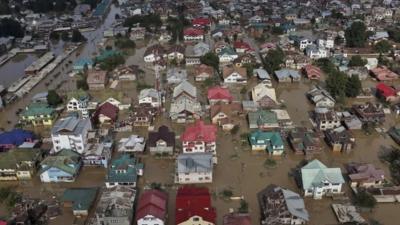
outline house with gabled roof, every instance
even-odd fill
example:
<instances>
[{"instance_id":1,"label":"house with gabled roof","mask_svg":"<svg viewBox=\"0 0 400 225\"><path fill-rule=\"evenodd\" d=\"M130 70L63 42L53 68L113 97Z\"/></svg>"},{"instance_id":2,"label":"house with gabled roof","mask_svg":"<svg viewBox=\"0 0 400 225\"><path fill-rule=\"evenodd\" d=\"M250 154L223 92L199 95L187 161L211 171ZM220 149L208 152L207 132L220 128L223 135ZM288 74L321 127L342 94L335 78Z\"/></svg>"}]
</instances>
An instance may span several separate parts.
<instances>
[{"instance_id":1,"label":"house with gabled roof","mask_svg":"<svg viewBox=\"0 0 400 225\"><path fill-rule=\"evenodd\" d=\"M362 163L347 163L346 168L347 172L350 179L350 186L354 188L360 188L380 187L384 184L385 180L384 170L377 168L372 164Z\"/></svg>"},{"instance_id":2,"label":"house with gabled roof","mask_svg":"<svg viewBox=\"0 0 400 225\"><path fill-rule=\"evenodd\" d=\"M214 75L214 68L210 66L204 65L206 64L201 64L196 66L195 65L194 71L195 81L204 81L213 77Z\"/></svg>"},{"instance_id":3,"label":"house with gabled roof","mask_svg":"<svg viewBox=\"0 0 400 225\"><path fill-rule=\"evenodd\" d=\"M186 80L185 80L181 82L174 88L172 98L174 100L176 100L180 98L186 98L192 100L196 100L197 98L197 88Z\"/></svg>"},{"instance_id":4,"label":"house with gabled roof","mask_svg":"<svg viewBox=\"0 0 400 225\"><path fill-rule=\"evenodd\" d=\"M143 169L144 165L142 163L138 163L137 159L133 158L126 154L124 154L111 161L111 166L108 170L105 183L107 188L111 188L117 186L125 186L136 187L138 176L143 176Z\"/></svg>"},{"instance_id":5,"label":"house with gabled roof","mask_svg":"<svg viewBox=\"0 0 400 225\"><path fill-rule=\"evenodd\" d=\"M150 103L152 107L160 107L161 105L161 99L160 94L156 89L152 88L147 88L149 89L145 89L141 90L138 97L139 101L139 105Z\"/></svg>"},{"instance_id":6,"label":"house with gabled roof","mask_svg":"<svg viewBox=\"0 0 400 225\"><path fill-rule=\"evenodd\" d=\"M303 154L308 156L312 156L313 154L320 153L322 150L322 144L321 142L318 134L312 130L302 127L300 128L301 127L290 130L288 138L288 141L293 150L294 150L295 154Z\"/></svg>"},{"instance_id":7,"label":"house with gabled roof","mask_svg":"<svg viewBox=\"0 0 400 225\"><path fill-rule=\"evenodd\" d=\"M148 190L143 193L140 197L136 211L135 216L137 225L153 225L157 224L159 225L163 225L167 222L167 218L168 210L167 205L168 197L166 193L158 190L152 189L154 190Z\"/></svg>"},{"instance_id":8,"label":"house with gabled roof","mask_svg":"<svg viewBox=\"0 0 400 225\"><path fill-rule=\"evenodd\" d=\"M153 131L149 132L148 137L148 147L151 154L168 154L172 155L174 153L175 147L175 132L171 131L168 127L163 125L159 127L158 131Z\"/></svg>"},{"instance_id":9,"label":"house with gabled roof","mask_svg":"<svg viewBox=\"0 0 400 225\"><path fill-rule=\"evenodd\" d=\"M342 187L345 182L340 168L329 168L317 159L313 160L301 168L301 172L302 188L306 197L311 197L311 196L315 199L322 199L323 196L328 195L333 195L342 193Z\"/></svg>"},{"instance_id":10,"label":"house with gabled roof","mask_svg":"<svg viewBox=\"0 0 400 225\"><path fill-rule=\"evenodd\" d=\"M46 103L33 102L26 106L25 110L21 112L20 117L20 122L25 125L29 125L38 126L42 125L45 126L51 126L56 117L56 111L50 106Z\"/></svg>"},{"instance_id":11,"label":"house with gabled roof","mask_svg":"<svg viewBox=\"0 0 400 225\"><path fill-rule=\"evenodd\" d=\"M280 82L299 82L301 78L301 76L298 71L289 69L282 69L274 72L276 77L277 77L279 83Z\"/></svg>"},{"instance_id":12,"label":"house with gabled roof","mask_svg":"<svg viewBox=\"0 0 400 225\"><path fill-rule=\"evenodd\" d=\"M72 210L73 215L77 217L84 216L88 216L89 212L94 204L98 193L98 188L69 188L64 191L64 192L61 198L62 203L63 201L63 206L66 208L71 208Z\"/></svg>"},{"instance_id":13,"label":"house with gabled roof","mask_svg":"<svg viewBox=\"0 0 400 225\"><path fill-rule=\"evenodd\" d=\"M39 163L42 159L44 153L39 149L20 149L12 149L6 152L1 153L0 158L0 180L27 180L31 179L36 172L38 168Z\"/></svg>"},{"instance_id":14,"label":"house with gabled roof","mask_svg":"<svg viewBox=\"0 0 400 225\"><path fill-rule=\"evenodd\" d=\"M176 209L175 216L175 224L178 225L196 224L205 225L216 225L216 210L211 204L211 196L209 191L206 187L201 187L183 186L178 189L176 197L176 201L175 205Z\"/></svg>"},{"instance_id":15,"label":"house with gabled roof","mask_svg":"<svg viewBox=\"0 0 400 225\"><path fill-rule=\"evenodd\" d=\"M284 151L284 144L281 136L279 132L270 132L257 130L249 134L249 141L253 152L254 151L265 151L270 154L273 155L282 155Z\"/></svg>"},{"instance_id":16,"label":"house with gabled roof","mask_svg":"<svg viewBox=\"0 0 400 225\"><path fill-rule=\"evenodd\" d=\"M246 68L242 67L233 66L231 65L226 65L228 66L224 66L222 70L222 74L224 81L225 84L246 84L247 82L247 72Z\"/></svg>"},{"instance_id":17,"label":"house with gabled roof","mask_svg":"<svg viewBox=\"0 0 400 225\"><path fill-rule=\"evenodd\" d=\"M210 104L213 105L217 103L223 103L227 104L231 102L232 102L233 98L228 88L217 86L213 87L210 87L207 92L207 97Z\"/></svg>"},{"instance_id":18,"label":"house with gabled roof","mask_svg":"<svg viewBox=\"0 0 400 225\"><path fill-rule=\"evenodd\" d=\"M216 154L217 127L212 124L205 124L203 120L198 120L193 124L187 126L184 132L181 136L182 146L183 153L187 153L210 152Z\"/></svg>"},{"instance_id":19,"label":"house with gabled roof","mask_svg":"<svg viewBox=\"0 0 400 225\"><path fill-rule=\"evenodd\" d=\"M171 103L170 109L169 116L172 120L178 123L183 123L192 122L196 120L196 119L200 119L203 115L203 112L201 104L196 100L192 100L188 98L178 98L178 99Z\"/></svg>"},{"instance_id":20,"label":"house with gabled roof","mask_svg":"<svg viewBox=\"0 0 400 225\"><path fill-rule=\"evenodd\" d=\"M82 165L82 161L79 153L73 151L69 149L64 149L58 152L54 155L51 155L45 158L40 164L40 169L39 173L41 181L46 183L49 182L74 182L78 175Z\"/></svg>"},{"instance_id":21,"label":"house with gabled roof","mask_svg":"<svg viewBox=\"0 0 400 225\"><path fill-rule=\"evenodd\" d=\"M167 70L166 79L168 84L177 84L183 81L187 80L187 70L185 69L174 67Z\"/></svg>"},{"instance_id":22,"label":"house with gabled roof","mask_svg":"<svg viewBox=\"0 0 400 225\"><path fill-rule=\"evenodd\" d=\"M13 148L25 145L29 145L33 147L38 141L34 134L30 131L28 131L20 129L14 129L10 131L5 131L1 133L0 134L0 151L6 151Z\"/></svg>"},{"instance_id":23,"label":"house with gabled roof","mask_svg":"<svg viewBox=\"0 0 400 225\"><path fill-rule=\"evenodd\" d=\"M248 115L249 128L252 129L269 129L276 128L280 127L277 115L274 111L268 110L264 110L260 109L254 112L249 112Z\"/></svg>"},{"instance_id":24,"label":"house with gabled roof","mask_svg":"<svg viewBox=\"0 0 400 225\"><path fill-rule=\"evenodd\" d=\"M271 108L276 106L277 105L277 101L276 96L275 89L271 87L269 87L263 83L259 83L254 87L252 88L251 93L252 99L253 101L258 103L259 106L263 108Z\"/></svg>"},{"instance_id":25,"label":"house with gabled roof","mask_svg":"<svg viewBox=\"0 0 400 225\"><path fill-rule=\"evenodd\" d=\"M213 168L214 162L212 153L206 153L181 154L177 156L176 163L176 167L175 182L181 184L207 183L212 183L213 175Z\"/></svg>"},{"instance_id":26,"label":"house with gabled roof","mask_svg":"<svg viewBox=\"0 0 400 225\"><path fill-rule=\"evenodd\" d=\"M234 126L239 124L238 121L238 116L242 114L242 107L240 103L234 102L236 103L224 104L217 104L211 105L210 111L210 115L212 123L222 127L223 130L227 131L232 130Z\"/></svg>"},{"instance_id":27,"label":"house with gabled roof","mask_svg":"<svg viewBox=\"0 0 400 225\"><path fill-rule=\"evenodd\" d=\"M316 107L321 108L332 108L334 107L336 102L329 92L320 86L318 85L317 85L309 91L307 92L307 96L313 104L314 103Z\"/></svg>"},{"instance_id":28,"label":"house with gabled roof","mask_svg":"<svg viewBox=\"0 0 400 225\"><path fill-rule=\"evenodd\" d=\"M106 102L97 107L97 108L93 115L92 119L95 121L99 122L101 124L106 124L104 123L111 124L112 124L116 122L117 120L119 109L118 107L108 102Z\"/></svg>"},{"instance_id":29,"label":"house with gabled roof","mask_svg":"<svg viewBox=\"0 0 400 225\"><path fill-rule=\"evenodd\" d=\"M119 141L118 152L127 153L143 153L145 149L145 138L138 135L133 134L126 138L121 138Z\"/></svg>"},{"instance_id":30,"label":"house with gabled roof","mask_svg":"<svg viewBox=\"0 0 400 225\"><path fill-rule=\"evenodd\" d=\"M226 63L233 62L237 57L238 59L238 55L232 48L228 47L224 47L226 48L222 48L217 54L220 63Z\"/></svg>"}]
</instances>

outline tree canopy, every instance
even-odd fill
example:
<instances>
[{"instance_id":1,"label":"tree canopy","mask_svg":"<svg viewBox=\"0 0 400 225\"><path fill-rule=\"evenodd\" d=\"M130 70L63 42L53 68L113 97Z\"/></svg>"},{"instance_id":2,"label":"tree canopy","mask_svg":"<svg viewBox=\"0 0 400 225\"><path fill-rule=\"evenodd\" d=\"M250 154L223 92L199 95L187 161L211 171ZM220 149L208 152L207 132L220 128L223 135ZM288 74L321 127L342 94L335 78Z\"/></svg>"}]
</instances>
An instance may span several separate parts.
<instances>
[{"instance_id":1,"label":"tree canopy","mask_svg":"<svg viewBox=\"0 0 400 225\"><path fill-rule=\"evenodd\" d=\"M125 63L125 59L124 58L121 54L116 54L118 55L113 55L109 57L107 57L107 59L100 62L100 68L103 70L111 71L117 67L117 66Z\"/></svg>"},{"instance_id":2,"label":"tree canopy","mask_svg":"<svg viewBox=\"0 0 400 225\"><path fill-rule=\"evenodd\" d=\"M364 190L359 190L357 194L355 196L355 204L362 207L370 208L374 208L376 204L376 199L370 194Z\"/></svg>"},{"instance_id":3,"label":"tree canopy","mask_svg":"<svg viewBox=\"0 0 400 225\"><path fill-rule=\"evenodd\" d=\"M364 47L365 43L367 39L366 27L363 22L357 21L358 22L353 22L349 28L347 28L345 32L346 44L349 47Z\"/></svg>"},{"instance_id":4,"label":"tree canopy","mask_svg":"<svg viewBox=\"0 0 400 225\"><path fill-rule=\"evenodd\" d=\"M136 47L136 43L128 38L126 37L120 37L115 40L115 46L120 49L134 49Z\"/></svg>"},{"instance_id":5,"label":"tree canopy","mask_svg":"<svg viewBox=\"0 0 400 225\"><path fill-rule=\"evenodd\" d=\"M47 97L47 101L50 106L56 106L62 103L62 99L55 90L49 90L48 93Z\"/></svg>"},{"instance_id":6,"label":"tree canopy","mask_svg":"<svg viewBox=\"0 0 400 225\"><path fill-rule=\"evenodd\" d=\"M378 52L381 53L385 53L389 52L392 48L392 45L386 40L382 40L380 41L374 45L374 49Z\"/></svg>"},{"instance_id":7,"label":"tree canopy","mask_svg":"<svg viewBox=\"0 0 400 225\"><path fill-rule=\"evenodd\" d=\"M72 32L72 36L71 41L76 43L77 42L82 42L86 41L86 39L81 33L78 29L74 29Z\"/></svg>"},{"instance_id":8,"label":"tree canopy","mask_svg":"<svg viewBox=\"0 0 400 225\"><path fill-rule=\"evenodd\" d=\"M209 52L205 54L205 55L200 58L201 63L206 65L211 66L216 70L218 71L219 69L219 60L218 56L214 53L213 52Z\"/></svg>"},{"instance_id":9,"label":"tree canopy","mask_svg":"<svg viewBox=\"0 0 400 225\"><path fill-rule=\"evenodd\" d=\"M124 22L124 26L129 27L133 27L137 24L139 24L141 26L146 28L146 30L151 31L152 29L150 28L155 27L156 29L160 27L161 27L162 23L160 16L161 15L155 14L149 14L147 15L136 15L126 18Z\"/></svg>"},{"instance_id":10,"label":"tree canopy","mask_svg":"<svg viewBox=\"0 0 400 225\"><path fill-rule=\"evenodd\" d=\"M396 42L400 42L400 28L392 28L388 30L389 36L390 39Z\"/></svg>"},{"instance_id":11,"label":"tree canopy","mask_svg":"<svg viewBox=\"0 0 400 225\"><path fill-rule=\"evenodd\" d=\"M45 13L53 11L56 12L61 12L69 10L73 10L76 6L76 4L75 0L56 0L52 1L46 0L32 0L28 2L26 6L29 10L30 9L36 13Z\"/></svg>"},{"instance_id":12,"label":"tree canopy","mask_svg":"<svg viewBox=\"0 0 400 225\"><path fill-rule=\"evenodd\" d=\"M363 66L367 64L367 60L363 59L362 57L358 55L353 55L355 56L352 56L350 60L348 65L351 67L358 67Z\"/></svg>"},{"instance_id":13,"label":"tree canopy","mask_svg":"<svg viewBox=\"0 0 400 225\"><path fill-rule=\"evenodd\" d=\"M19 22L13 19L8 18L4 18L0 20L0 37L15 36L13 37L19 38L24 36L24 30L21 26Z\"/></svg>"},{"instance_id":14,"label":"tree canopy","mask_svg":"<svg viewBox=\"0 0 400 225\"><path fill-rule=\"evenodd\" d=\"M172 33L172 37L171 42L175 42L176 40L183 41L183 33L184 27L190 25L190 22L182 15L180 15L179 18L168 17L167 24L167 30Z\"/></svg>"},{"instance_id":15,"label":"tree canopy","mask_svg":"<svg viewBox=\"0 0 400 225\"><path fill-rule=\"evenodd\" d=\"M360 80L358 76L352 75L353 76L349 77L346 83L346 86L345 93L347 97L355 97L359 95L362 89L362 85Z\"/></svg>"},{"instance_id":16,"label":"tree canopy","mask_svg":"<svg viewBox=\"0 0 400 225\"><path fill-rule=\"evenodd\" d=\"M267 71L271 74L275 72L273 71L279 70L284 61L285 56L283 52L280 48L276 48L278 49L273 49L269 51L268 52L264 59L264 66Z\"/></svg>"}]
</instances>

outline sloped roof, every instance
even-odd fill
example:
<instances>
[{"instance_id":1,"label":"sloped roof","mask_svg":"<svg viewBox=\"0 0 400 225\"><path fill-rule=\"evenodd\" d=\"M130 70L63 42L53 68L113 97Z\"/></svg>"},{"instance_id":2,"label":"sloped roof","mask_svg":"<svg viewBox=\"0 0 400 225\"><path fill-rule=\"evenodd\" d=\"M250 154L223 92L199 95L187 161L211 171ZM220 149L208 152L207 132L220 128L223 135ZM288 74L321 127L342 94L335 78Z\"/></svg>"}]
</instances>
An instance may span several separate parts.
<instances>
[{"instance_id":1,"label":"sloped roof","mask_svg":"<svg viewBox=\"0 0 400 225\"><path fill-rule=\"evenodd\" d=\"M329 168L319 161L319 160L316 159L310 162L301 169L303 189L305 190L308 189L315 187L320 187L325 181L338 184L339 183L343 184L345 182L341 172L341 168Z\"/></svg>"},{"instance_id":2,"label":"sloped roof","mask_svg":"<svg viewBox=\"0 0 400 225\"><path fill-rule=\"evenodd\" d=\"M111 119L111 121L115 122L117 118L119 110L119 108L118 107L114 105L109 102L105 102L105 103L98 107L95 112L93 118L97 120L98 120L99 116L102 115L103 115Z\"/></svg>"},{"instance_id":3,"label":"sloped roof","mask_svg":"<svg viewBox=\"0 0 400 225\"><path fill-rule=\"evenodd\" d=\"M148 215L151 215L161 220L165 220L165 219L167 212L167 202L168 198L167 194L161 191L157 190L148 190L150 191L145 191L142 195L139 200L138 205L136 212L136 220L137 220L144 217Z\"/></svg>"},{"instance_id":4,"label":"sloped roof","mask_svg":"<svg viewBox=\"0 0 400 225\"><path fill-rule=\"evenodd\" d=\"M173 93L173 97L174 99L179 96L182 92L184 92L188 94L194 98L198 97L197 96L197 88L187 81L185 80L184 80L174 88Z\"/></svg>"},{"instance_id":5,"label":"sloped roof","mask_svg":"<svg viewBox=\"0 0 400 225\"><path fill-rule=\"evenodd\" d=\"M212 153L194 153L190 154L180 154L177 158L177 172L180 173L198 173L211 172L213 169L213 159Z\"/></svg>"},{"instance_id":6,"label":"sloped roof","mask_svg":"<svg viewBox=\"0 0 400 225\"><path fill-rule=\"evenodd\" d=\"M163 125L159 127L158 131L154 132L149 132L148 138L148 142L150 147L154 147L156 146L156 142L161 139L167 143L167 146L175 146L175 134L172 130L171 132L168 127Z\"/></svg>"},{"instance_id":7,"label":"sloped roof","mask_svg":"<svg viewBox=\"0 0 400 225\"><path fill-rule=\"evenodd\" d=\"M91 207L95 200L98 190L98 188L70 188L65 190L62 197L62 201L65 202L65 201L72 202L72 206L73 210L90 210Z\"/></svg>"},{"instance_id":8,"label":"sloped roof","mask_svg":"<svg viewBox=\"0 0 400 225\"><path fill-rule=\"evenodd\" d=\"M184 141L190 142L191 141L200 141L211 142L216 141L216 136L217 128L214 124L206 125L203 120L198 120L194 124L187 126L185 131L184 132L181 136L181 140Z\"/></svg>"},{"instance_id":9,"label":"sloped roof","mask_svg":"<svg viewBox=\"0 0 400 225\"><path fill-rule=\"evenodd\" d=\"M178 189L176 199L176 204L175 223L179 224L185 221L194 216L199 216L204 220L209 222L215 224L216 216L216 211L214 207L212 207L210 194L207 188L203 188L187 186L183 186Z\"/></svg>"},{"instance_id":10,"label":"sloped roof","mask_svg":"<svg viewBox=\"0 0 400 225\"><path fill-rule=\"evenodd\" d=\"M232 101L233 98L228 88L224 88L219 86L215 86L208 89L207 94L209 100L214 100L212 99L219 100L227 100Z\"/></svg>"},{"instance_id":11,"label":"sloped roof","mask_svg":"<svg viewBox=\"0 0 400 225\"><path fill-rule=\"evenodd\" d=\"M33 133L29 131L27 131L20 129L15 129L13 130L1 133L0 134L0 145L13 145L17 146L22 144L27 140L31 140L35 139L35 137Z\"/></svg>"}]
</instances>

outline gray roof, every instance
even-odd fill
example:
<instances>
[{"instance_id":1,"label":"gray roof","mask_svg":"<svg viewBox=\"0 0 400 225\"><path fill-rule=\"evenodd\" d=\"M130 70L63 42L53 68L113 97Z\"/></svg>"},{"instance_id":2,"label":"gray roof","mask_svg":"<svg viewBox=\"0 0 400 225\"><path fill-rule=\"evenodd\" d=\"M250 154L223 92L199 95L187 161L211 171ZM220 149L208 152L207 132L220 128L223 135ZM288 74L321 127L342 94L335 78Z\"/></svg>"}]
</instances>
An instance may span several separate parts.
<instances>
[{"instance_id":1,"label":"gray roof","mask_svg":"<svg viewBox=\"0 0 400 225\"><path fill-rule=\"evenodd\" d=\"M203 172L212 172L213 168L213 159L212 153L194 153L192 154L180 154L177 158L177 172L180 173L184 173Z\"/></svg>"},{"instance_id":2,"label":"gray roof","mask_svg":"<svg viewBox=\"0 0 400 225\"><path fill-rule=\"evenodd\" d=\"M181 94L182 92L186 92L188 94L196 98L197 94L197 90L195 86L194 86L190 83L188 81L184 80L178 85L174 88L173 93L173 98L175 98Z\"/></svg>"},{"instance_id":3,"label":"gray roof","mask_svg":"<svg viewBox=\"0 0 400 225\"><path fill-rule=\"evenodd\" d=\"M158 99L159 98L159 94L157 90L153 88L146 88L148 89L144 89L140 91L139 95L139 99L142 99L148 97L154 98Z\"/></svg>"},{"instance_id":4,"label":"gray roof","mask_svg":"<svg viewBox=\"0 0 400 225\"><path fill-rule=\"evenodd\" d=\"M291 214L295 216L303 219L307 221L309 220L309 215L306 209L305 208L304 200L300 197L300 195L296 193L286 189L282 189L282 192L284 196L286 203L288 209Z\"/></svg>"},{"instance_id":5,"label":"gray roof","mask_svg":"<svg viewBox=\"0 0 400 225\"><path fill-rule=\"evenodd\" d=\"M271 79L270 76L266 70L259 68L260 69L255 69L254 71L254 75L255 73L258 77L258 78L263 80L266 79Z\"/></svg>"},{"instance_id":6,"label":"gray roof","mask_svg":"<svg viewBox=\"0 0 400 225\"><path fill-rule=\"evenodd\" d=\"M341 170L340 168L328 168L322 163L319 160L315 159L303 167L302 167L301 171L303 188L304 190L309 189L316 187L320 187L324 182L328 182L334 184L341 184L345 183L344 179L342 175Z\"/></svg>"},{"instance_id":7,"label":"gray roof","mask_svg":"<svg viewBox=\"0 0 400 225\"><path fill-rule=\"evenodd\" d=\"M86 127L89 122L90 124L90 120L89 118L83 119L73 116L68 116L70 117L63 118L57 121L53 127L51 132L52 134L65 133L65 132L75 134L73 135L78 135L82 133L82 130Z\"/></svg>"},{"instance_id":8,"label":"gray roof","mask_svg":"<svg viewBox=\"0 0 400 225\"><path fill-rule=\"evenodd\" d=\"M286 69L283 69L275 71L275 75L279 78L277 79L283 79L288 77L295 78L299 78L301 77L298 71L294 70Z\"/></svg>"}]
</instances>

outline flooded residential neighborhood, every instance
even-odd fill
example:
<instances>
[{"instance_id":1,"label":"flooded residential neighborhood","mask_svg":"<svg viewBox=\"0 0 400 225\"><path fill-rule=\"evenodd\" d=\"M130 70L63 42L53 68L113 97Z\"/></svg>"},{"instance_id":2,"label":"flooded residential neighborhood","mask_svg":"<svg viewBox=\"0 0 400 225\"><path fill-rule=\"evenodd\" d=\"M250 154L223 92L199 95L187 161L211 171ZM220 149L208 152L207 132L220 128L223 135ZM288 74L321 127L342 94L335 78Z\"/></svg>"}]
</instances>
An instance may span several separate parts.
<instances>
[{"instance_id":1,"label":"flooded residential neighborhood","mask_svg":"<svg viewBox=\"0 0 400 225\"><path fill-rule=\"evenodd\" d=\"M330 225L342 224L397 225L400 197L400 1L303 1L169 0L65 1L61 2L0 0L0 224L101 225L174 225L278 225L289 224Z\"/></svg>"}]
</instances>

